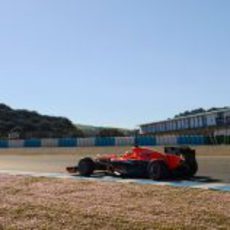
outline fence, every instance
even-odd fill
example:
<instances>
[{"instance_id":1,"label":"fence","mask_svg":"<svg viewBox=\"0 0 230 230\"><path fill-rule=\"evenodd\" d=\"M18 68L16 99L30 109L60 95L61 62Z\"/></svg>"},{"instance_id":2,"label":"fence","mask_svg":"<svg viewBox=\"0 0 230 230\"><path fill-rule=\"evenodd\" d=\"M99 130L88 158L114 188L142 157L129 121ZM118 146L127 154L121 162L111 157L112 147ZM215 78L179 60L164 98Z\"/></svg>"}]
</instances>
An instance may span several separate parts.
<instances>
[{"instance_id":1,"label":"fence","mask_svg":"<svg viewBox=\"0 0 230 230\"><path fill-rule=\"evenodd\" d=\"M79 138L71 138L49 139L40 139L18 140L0 140L0 148L20 148L26 147L24 148L37 147L84 147L97 146L95 147L104 146L131 146L136 145L145 146L168 145L194 145L217 144L230 144L230 136L219 135L219 136L208 137L199 135L182 136L168 135L163 136L148 136L126 137L111 137Z\"/></svg>"}]
</instances>

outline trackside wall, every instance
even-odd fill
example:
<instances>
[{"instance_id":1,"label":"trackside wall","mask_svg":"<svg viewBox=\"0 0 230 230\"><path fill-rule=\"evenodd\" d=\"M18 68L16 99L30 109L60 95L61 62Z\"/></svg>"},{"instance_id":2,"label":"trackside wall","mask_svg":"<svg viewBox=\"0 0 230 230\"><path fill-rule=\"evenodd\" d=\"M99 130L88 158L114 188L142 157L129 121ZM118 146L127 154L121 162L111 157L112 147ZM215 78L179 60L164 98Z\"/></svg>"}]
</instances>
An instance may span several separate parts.
<instances>
[{"instance_id":1,"label":"trackside wall","mask_svg":"<svg viewBox=\"0 0 230 230\"><path fill-rule=\"evenodd\" d=\"M125 137L106 137L84 138L74 138L44 139L40 139L18 140L0 140L0 148L20 148L27 147L25 148L44 147L92 147L97 146L95 147L118 146L129 146L138 145L143 146L176 145L194 145L217 144L230 144L230 133L224 131L222 132L218 132L217 135L211 137L207 136L197 135L178 136L174 135L154 136L147 136Z\"/></svg>"}]
</instances>

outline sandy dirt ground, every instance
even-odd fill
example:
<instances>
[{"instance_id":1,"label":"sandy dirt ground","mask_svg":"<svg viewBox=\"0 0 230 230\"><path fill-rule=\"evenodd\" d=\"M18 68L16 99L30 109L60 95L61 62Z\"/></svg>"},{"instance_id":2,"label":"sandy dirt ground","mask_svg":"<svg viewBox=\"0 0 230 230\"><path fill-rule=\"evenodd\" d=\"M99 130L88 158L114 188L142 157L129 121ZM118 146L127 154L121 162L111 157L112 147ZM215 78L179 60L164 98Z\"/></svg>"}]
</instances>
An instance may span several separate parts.
<instances>
[{"instance_id":1,"label":"sandy dirt ground","mask_svg":"<svg viewBox=\"0 0 230 230\"><path fill-rule=\"evenodd\" d=\"M181 230L210 229L229 229L230 223L230 193L196 189L167 187L146 185L107 183L65 180L0 175L0 229L8 230L46 229L52 230L61 229L106 229L110 230L119 229L139 229Z\"/></svg>"},{"instance_id":2,"label":"sandy dirt ground","mask_svg":"<svg viewBox=\"0 0 230 230\"><path fill-rule=\"evenodd\" d=\"M98 154L102 154L111 153L120 154L129 149L129 147L94 147L90 148L42 148L14 149L0 149L0 169L5 170L17 170L21 171L44 172L65 172L66 165L67 166L75 165L79 159L85 156L95 156ZM195 147L197 151L197 157L199 165L199 171L197 176L208 177L211 179L221 182L230 183L230 146L202 146L198 147ZM161 151L164 149L162 147L154 148Z\"/></svg>"}]
</instances>

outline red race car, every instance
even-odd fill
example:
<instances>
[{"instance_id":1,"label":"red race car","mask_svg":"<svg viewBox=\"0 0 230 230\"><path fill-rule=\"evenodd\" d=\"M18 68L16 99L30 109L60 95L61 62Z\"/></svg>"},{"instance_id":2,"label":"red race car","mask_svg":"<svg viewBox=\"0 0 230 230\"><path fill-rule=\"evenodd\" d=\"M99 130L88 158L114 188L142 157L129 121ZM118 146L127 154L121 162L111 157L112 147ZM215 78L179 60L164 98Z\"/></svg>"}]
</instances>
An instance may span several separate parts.
<instances>
[{"instance_id":1,"label":"red race car","mask_svg":"<svg viewBox=\"0 0 230 230\"><path fill-rule=\"evenodd\" d=\"M90 176L96 171L104 171L105 173L123 177L148 178L155 180L161 180L178 177L188 178L194 176L198 170L198 166L195 155L195 150L191 149L188 147L165 147L165 153L163 153L146 148L136 146L122 155L109 154L100 156L94 159L88 157L84 158L79 161L78 166L72 167L67 167L67 171L73 174L78 172L82 176Z\"/></svg>"}]
</instances>

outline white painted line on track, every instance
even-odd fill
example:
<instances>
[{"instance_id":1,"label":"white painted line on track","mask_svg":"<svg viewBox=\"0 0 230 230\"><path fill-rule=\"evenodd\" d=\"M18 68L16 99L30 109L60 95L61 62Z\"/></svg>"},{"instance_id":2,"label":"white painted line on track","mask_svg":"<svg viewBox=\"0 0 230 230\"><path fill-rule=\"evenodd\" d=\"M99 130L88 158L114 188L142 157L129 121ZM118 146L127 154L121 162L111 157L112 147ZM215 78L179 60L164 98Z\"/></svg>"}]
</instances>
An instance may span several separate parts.
<instances>
[{"instance_id":1,"label":"white painted line on track","mask_svg":"<svg viewBox=\"0 0 230 230\"><path fill-rule=\"evenodd\" d=\"M87 181L108 182L125 183L132 183L144 185L157 185L166 186L181 187L185 187L210 190L216 190L221 191L230 192L230 184L218 183L210 183L199 181L183 181L185 180L179 181L165 182L161 182L145 179L123 179L116 177L109 176L95 177L85 177L69 175L64 173L48 173L28 172L24 171L4 170L0 170L0 174L15 175L22 176L43 177L49 178L66 179L78 180Z\"/></svg>"}]
</instances>

